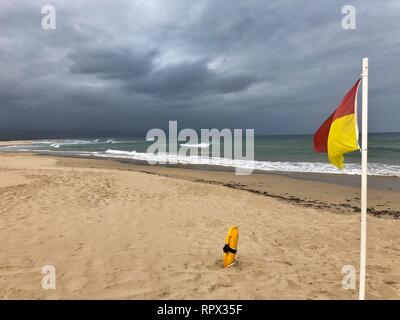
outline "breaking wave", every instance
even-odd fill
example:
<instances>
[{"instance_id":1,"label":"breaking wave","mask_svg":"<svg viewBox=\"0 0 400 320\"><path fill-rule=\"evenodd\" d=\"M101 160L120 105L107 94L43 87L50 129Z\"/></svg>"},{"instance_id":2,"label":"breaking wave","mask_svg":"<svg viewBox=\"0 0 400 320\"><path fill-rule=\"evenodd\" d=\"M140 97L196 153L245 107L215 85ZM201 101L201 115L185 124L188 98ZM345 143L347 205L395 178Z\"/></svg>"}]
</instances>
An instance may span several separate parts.
<instances>
[{"instance_id":1,"label":"breaking wave","mask_svg":"<svg viewBox=\"0 0 400 320\"><path fill-rule=\"evenodd\" d=\"M190 148L207 148L212 144L207 143L193 144L185 143L187 144L180 144L180 146Z\"/></svg>"},{"instance_id":2,"label":"breaking wave","mask_svg":"<svg viewBox=\"0 0 400 320\"><path fill-rule=\"evenodd\" d=\"M164 153L155 154L132 151L114 150L110 149L103 153L98 153L94 155L97 157L105 157L137 160L162 163L185 164L212 165L237 168L241 168L274 172L290 172L313 173L323 173L340 174L361 175L361 168L360 164L352 163L346 164L345 169L341 170L337 169L328 163L316 162L293 162L271 161L256 161L241 159L232 159L217 157L203 157L199 156L175 155ZM368 163L369 175L386 176L396 176L400 177L400 166L396 165Z\"/></svg>"}]
</instances>

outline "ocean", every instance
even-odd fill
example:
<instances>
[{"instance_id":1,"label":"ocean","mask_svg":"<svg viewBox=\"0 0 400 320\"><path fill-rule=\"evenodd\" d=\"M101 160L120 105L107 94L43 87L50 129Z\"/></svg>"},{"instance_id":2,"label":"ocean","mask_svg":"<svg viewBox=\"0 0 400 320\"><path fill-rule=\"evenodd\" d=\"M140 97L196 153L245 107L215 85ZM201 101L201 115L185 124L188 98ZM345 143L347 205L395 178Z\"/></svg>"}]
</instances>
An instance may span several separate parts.
<instances>
[{"instance_id":1,"label":"ocean","mask_svg":"<svg viewBox=\"0 0 400 320\"><path fill-rule=\"evenodd\" d=\"M186 164L203 164L233 167L253 168L257 170L270 171L327 173L360 174L360 152L356 151L345 156L346 168L342 170L338 170L328 163L326 154L318 154L313 151L312 135L290 135L272 136L255 136L254 143L254 161L242 160L219 157L196 157L185 155L169 156L175 163ZM106 137L93 137L79 139L59 139L37 140L32 144L0 147L0 151L13 152L31 152L90 157L141 160L160 160L164 156L146 153L147 148L155 142L147 140L143 137L120 138ZM369 150L368 155L370 175L387 176L400 176L400 133L371 133L369 137ZM202 143L191 147L199 147L199 155L201 150L209 155L212 149L212 144ZM181 146L186 143L182 141ZM221 146L221 155L223 151Z\"/></svg>"}]
</instances>

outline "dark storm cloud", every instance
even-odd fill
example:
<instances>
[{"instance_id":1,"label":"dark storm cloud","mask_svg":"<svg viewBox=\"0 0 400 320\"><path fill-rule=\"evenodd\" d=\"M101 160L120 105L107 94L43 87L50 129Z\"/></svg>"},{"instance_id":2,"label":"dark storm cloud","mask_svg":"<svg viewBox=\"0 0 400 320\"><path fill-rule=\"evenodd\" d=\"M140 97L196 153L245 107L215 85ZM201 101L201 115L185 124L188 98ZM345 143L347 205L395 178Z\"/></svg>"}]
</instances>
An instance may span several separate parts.
<instances>
[{"instance_id":1,"label":"dark storm cloud","mask_svg":"<svg viewBox=\"0 0 400 320\"><path fill-rule=\"evenodd\" d=\"M205 95L215 93L226 93L242 91L257 81L256 75L244 72L239 73L235 72L231 72L219 73L208 68L208 63L211 61L203 60L190 62L184 61L170 65L157 69L154 61L159 53L155 50L141 53L135 52L128 48L110 48L106 49L98 48L99 49L81 50L68 54L68 58L73 62L70 68L71 73L91 74L103 79L120 80L125 90L160 97L183 98L188 99L200 95Z\"/></svg>"},{"instance_id":2,"label":"dark storm cloud","mask_svg":"<svg viewBox=\"0 0 400 320\"><path fill-rule=\"evenodd\" d=\"M15 130L42 130L48 132L62 130L89 132L141 132L154 127L166 127L168 120L178 120L181 126L199 128L222 127L255 128L257 133L297 133L312 132L331 111L359 75L362 56L370 56L370 122L372 131L400 131L398 104L400 93L398 89L400 50L400 2L396 0L381 2L356 0L351 3L357 10L357 30L346 31L341 28L341 7L349 3L341 1L322 2L307 0L295 1L182 1L147 0L102 2L87 0L78 2L52 1L57 13L57 30L46 31L41 28L41 9L48 1L9 1L0 3L0 113L0 131Z\"/></svg>"},{"instance_id":3,"label":"dark storm cloud","mask_svg":"<svg viewBox=\"0 0 400 320\"><path fill-rule=\"evenodd\" d=\"M76 73L93 74L105 79L114 79L129 80L147 75L152 70L153 64L153 60L157 53L155 50L147 52L141 53L134 52L128 48L117 48L117 50L110 48L107 50L101 49L95 49L70 53L67 57L74 62L73 63L70 68L71 73Z\"/></svg>"},{"instance_id":4,"label":"dark storm cloud","mask_svg":"<svg viewBox=\"0 0 400 320\"><path fill-rule=\"evenodd\" d=\"M131 90L162 97L190 98L199 95L205 95L209 94L237 92L244 90L253 83L257 81L256 77L251 74L236 74L232 73L224 74L220 74L207 68L207 64L203 61L187 63L185 62L167 67L153 72L141 81L135 81L132 85L128 85Z\"/></svg>"}]
</instances>

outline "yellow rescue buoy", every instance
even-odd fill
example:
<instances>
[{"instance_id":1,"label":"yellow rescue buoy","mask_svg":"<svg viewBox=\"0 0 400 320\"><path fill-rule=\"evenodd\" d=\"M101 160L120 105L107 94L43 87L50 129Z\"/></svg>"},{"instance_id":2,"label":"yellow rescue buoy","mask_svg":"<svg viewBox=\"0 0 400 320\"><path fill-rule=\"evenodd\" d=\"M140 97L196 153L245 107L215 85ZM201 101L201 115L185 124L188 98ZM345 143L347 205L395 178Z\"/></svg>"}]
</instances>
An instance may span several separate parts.
<instances>
[{"instance_id":1,"label":"yellow rescue buoy","mask_svg":"<svg viewBox=\"0 0 400 320\"><path fill-rule=\"evenodd\" d=\"M236 262L235 257L236 257L238 241L239 231L237 226L232 226L229 230L226 238L225 245L223 248L224 254L224 268L226 268L232 265Z\"/></svg>"}]
</instances>

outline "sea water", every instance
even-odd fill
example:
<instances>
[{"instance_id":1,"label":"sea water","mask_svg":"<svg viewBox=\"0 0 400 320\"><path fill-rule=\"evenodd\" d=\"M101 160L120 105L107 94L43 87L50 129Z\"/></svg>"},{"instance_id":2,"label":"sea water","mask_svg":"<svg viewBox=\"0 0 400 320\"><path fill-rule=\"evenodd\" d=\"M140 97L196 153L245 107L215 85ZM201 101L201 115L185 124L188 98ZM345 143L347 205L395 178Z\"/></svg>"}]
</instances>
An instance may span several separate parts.
<instances>
[{"instance_id":1,"label":"sea water","mask_svg":"<svg viewBox=\"0 0 400 320\"><path fill-rule=\"evenodd\" d=\"M359 151L345 155L346 169L338 170L328 163L326 154L314 153L312 135L273 135L269 136L254 136L254 161L232 159L223 157L223 143L219 144L220 156L212 156L212 143L203 142L196 145L185 146L198 149L198 154L208 155L202 156L151 154L146 152L147 148L155 141L148 141L143 137L118 138L114 137L94 137L78 139L57 139L37 140L31 144L0 147L0 151L10 151L48 153L67 155L103 158L130 159L135 160L153 161L169 159L172 163L189 164L201 164L231 167L253 168L257 170L270 171L329 173L360 174L360 162L361 156ZM400 176L400 133L370 133L369 138L368 160L369 164L369 174L384 176ZM180 146L186 145L183 141Z\"/></svg>"}]
</instances>

